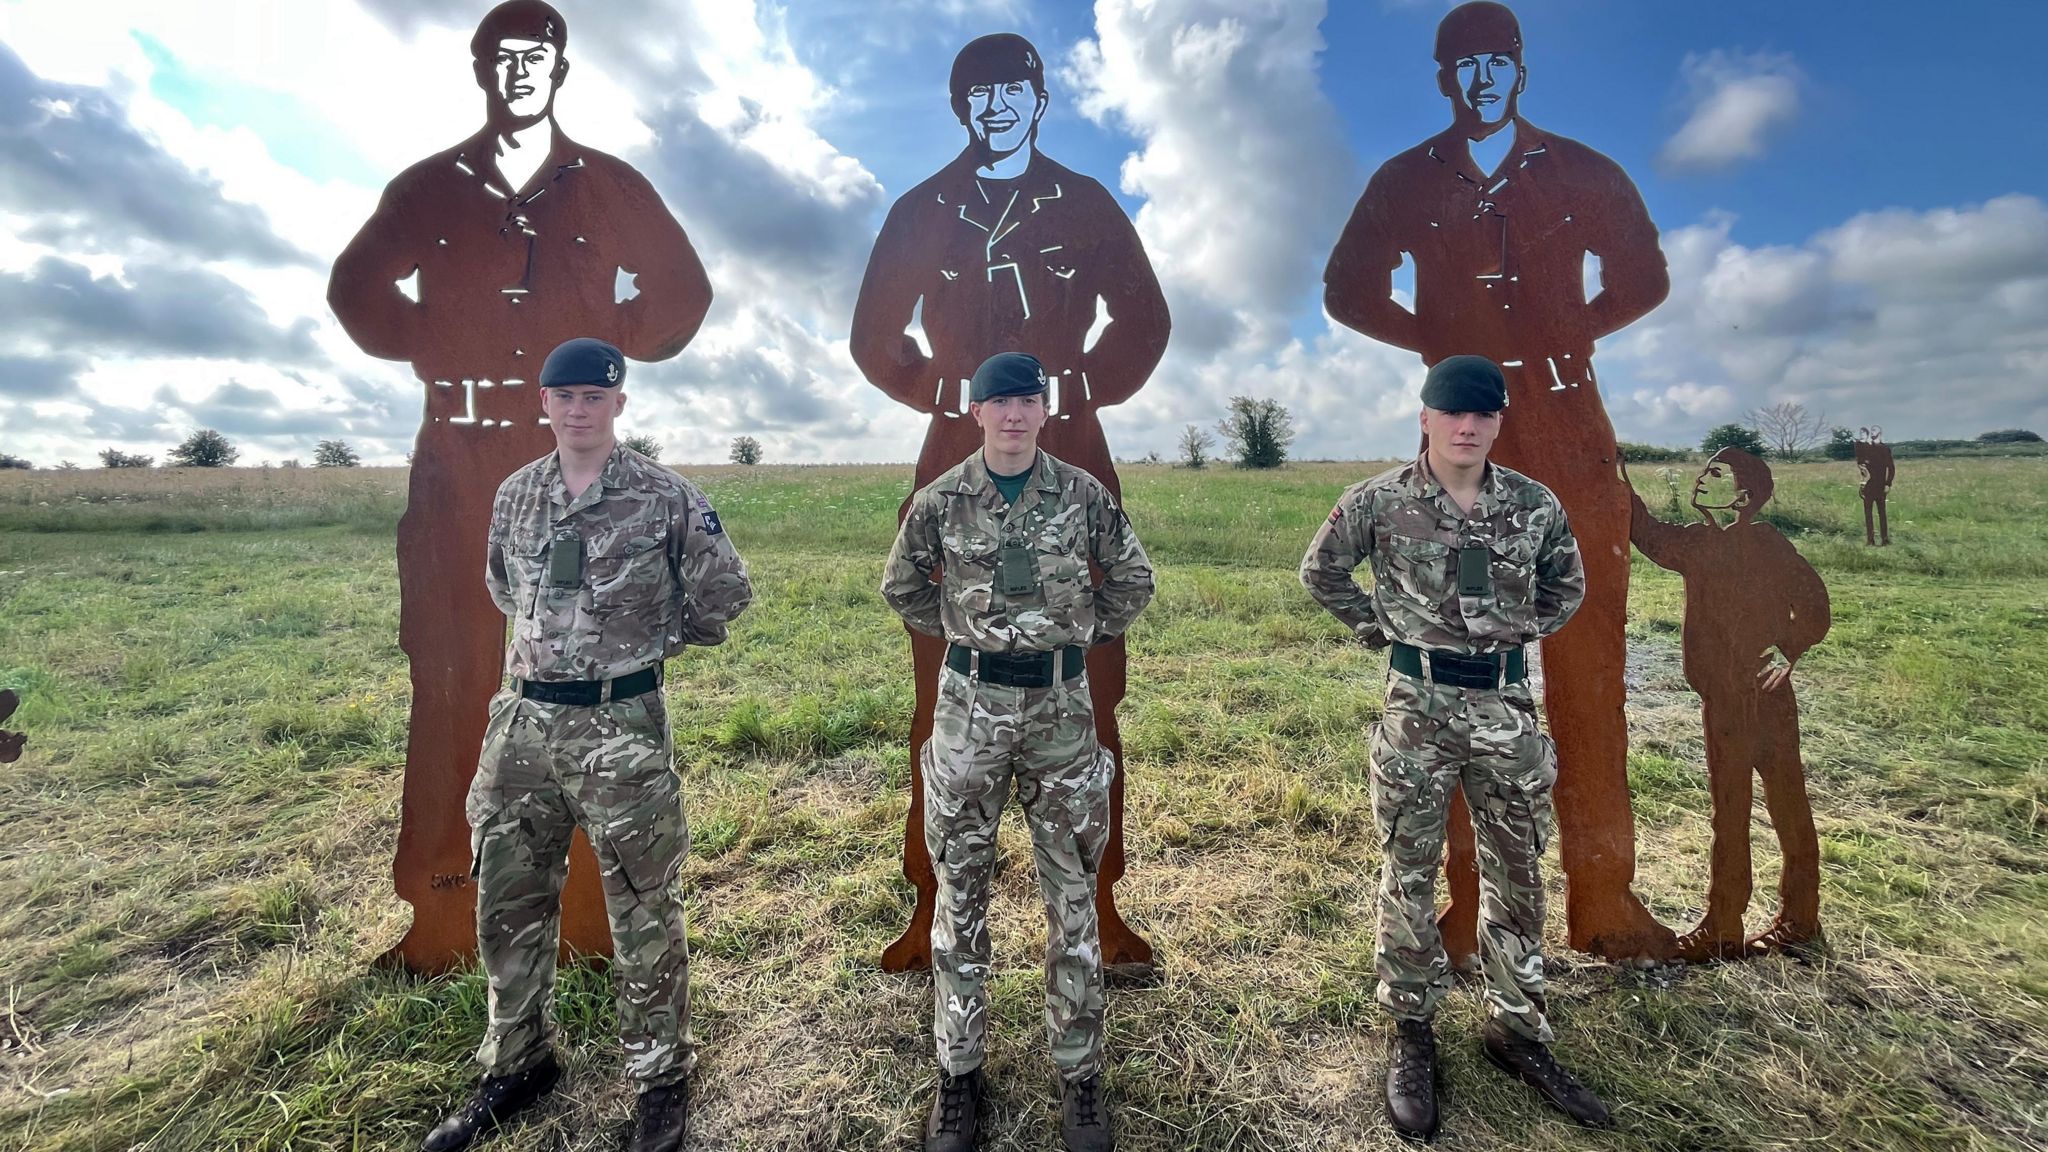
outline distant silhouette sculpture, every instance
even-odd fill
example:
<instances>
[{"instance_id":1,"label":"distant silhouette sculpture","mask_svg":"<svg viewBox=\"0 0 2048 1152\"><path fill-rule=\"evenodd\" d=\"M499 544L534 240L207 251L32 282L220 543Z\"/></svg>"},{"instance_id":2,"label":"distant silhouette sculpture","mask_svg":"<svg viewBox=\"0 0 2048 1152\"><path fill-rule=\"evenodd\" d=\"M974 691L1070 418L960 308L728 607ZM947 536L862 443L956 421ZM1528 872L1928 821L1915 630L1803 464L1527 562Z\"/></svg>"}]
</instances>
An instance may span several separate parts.
<instances>
[{"instance_id":1,"label":"distant silhouette sculpture","mask_svg":"<svg viewBox=\"0 0 2048 1152\"><path fill-rule=\"evenodd\" d=\"M0 730L0 763L12 763L19 759L28 740L24 733ZM18 707L19 697L13 690L0 690L0 722L4 722L11 717Z\"/></svg>"},{"instance_id":2,"label":"distant silhouette sculpture","mask_svg":"<svg viewBox=\"0 0 2048 1152\"><path fill-rule=\"evenodd\" d=\"M410 361L426 389L425 415L412 460L408 505L398 532L401 646L411 660L413 700L395 877L398 894L414 906L414 923L388 959L425 971L443 970L474 954L474 897L464 797L478 761L488 702L499 681L506 623L482 580L487 530L497 486L512 470L553 450L533 384L546 353L568 338L592 335L639 360L674 357L695 334L711 301L710 285L690 241L646 180L621 160L570 140L554 121L554 99L569 70L566 23L541 0L508 0L485 15L471 41L473 73L486 98L486 123L474 136L409 168L388 185L376 211L333 265L328 301L350 337L372 356ZM572 853L561 928L565 950L606 954L611 944L594 857L579 831Z\"/></svg>"},{"instance_id":3,"label":"distant silhouette sculpture","mask_svg":"<svg viewBox=\"0 0 2048 1152\"><path fill-rule=\"evenodd\" d=\"M1385 163L1369 181L1328 261L1325 304L1331 317L1373 338L1417 352L1430 365L1454 354L1478 354L1503 365L1511 403L1491 459L1543 482L1562 500L1580 545L1588 576L1588 596L1574 621L1541 644L1547 718L1561 760L1555 802L1567 896L1567 934L1572 947L1615 957L1666 956L1674 939L1634 895L1635 841L1627 776L1624 672L1629 520L1628 493L1616 477L1617 441L1596 386L1591 358L1595 341L1645 315L1665 298L1670 284L1656 229L1630 179L1612 160L1577 142L1535 126L1518 113L1526 79L1518 21L1502 4L1469 2L1447 13L1437 32L1438 87L1453 109L1450 127ZM1477 877L1470 821L1462 796L1453 796L1447 870L1452 902L1439 918L1446 948L1461 964L1476 958ZM1414 311L1392 298L1393 276L1406 256L1414 266ZM1582 285L1589 256L1597 260L1600 289L1588 299Z\"/></svg>"},{"instance_id":4,"label":"distant silhouette sculpture","mask_svg":"<svg viewBox=\"0 0 2048 1152\"><path fill-rule=\"evenodd\" d=\"M1859 477L1859 491L1864 507L1867 545L1890 545L1886 504L1889 491L1897 476L1892 448L1882 442L1882 429L1874 426L1861 429L1853 446Z\"/></svg>"},{"instance_id":5,"label":"distant silhouette sculpture","mask_svg":"<svg viewBox=\"0 0 2048 1152\"><path fill-rule=\"evenodd\" d=\"M1818 847L1800 752L1797 704L1790 676L1797 661L1824 638L1831 624L1829 594L1817 573L1775 527L1756 518L1775 487L1769 468L1755 456L1733 446L1719 451L1698 475L1690 501L1703 522L1681 526L1658 521L1632 489L1632 541L1650 560L1684 578L1683 664L1686 678L1702 700L1714 830L1705 917L1678 941L1677 956L1694 961L1815 944L1820 937ZM1779 912L1770 929L1745 941L1742 918L1752 892L1750 840L1752 773L1760 777L1782 857ZM1715 516L1724 511L1734 516L1725 526Z\"/></svg>"},{"instance_id":6,"label":"distant silhouette sculpture","mask_svg":"<svg viewBox=\"0 0 2048 1152\"><path fill-rule=\"evenodd\" d=\"M1029 352L1043 363L1052 382L1041 447L1121 493L1097 411L1128 399L1143 385L1165 351L1170 325L1166 303L1138 236L1120 205L1097 181L1069 170L1037 150L1038 126L1048 104L1042 57L1024 37L1002 33L973 40L956 56L949 81L953 111L968 133L960 156L894 203L873 249L852 319L851 354L866 378L888 396L932 418L916 467L913 489L927 484L981 446L981 431L966 417L966 382L985 358L1004 351ZM935 882L925 842L921 770L916 752L930 736L944 642L912 632L916 700L911 739L911 807L905 832L904 873L918 891L911 923L882 956L886 970L928 968ZM1126 650L1123 638L1090 649L1087 664L1100 742L1117 756L1110 842L1101 865L1098 901L1105 964L1150 964L1153 950L1125 924L1115 908L1113 883L1124 874L1122 752L1113 709L1126 691ZM928 354L908 332L918 323L930 345Z\"/></svg>"}]
</instances>

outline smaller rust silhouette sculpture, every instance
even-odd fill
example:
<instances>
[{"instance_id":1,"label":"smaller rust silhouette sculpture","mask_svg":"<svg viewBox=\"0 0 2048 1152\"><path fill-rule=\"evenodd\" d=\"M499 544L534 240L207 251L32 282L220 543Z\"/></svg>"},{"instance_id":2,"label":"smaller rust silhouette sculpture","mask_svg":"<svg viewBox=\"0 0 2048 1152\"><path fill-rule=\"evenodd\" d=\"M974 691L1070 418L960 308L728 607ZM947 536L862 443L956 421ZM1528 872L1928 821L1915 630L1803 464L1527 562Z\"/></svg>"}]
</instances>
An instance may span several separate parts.
<instances>
[{"instance_id":1,"label":"smaller rust silhouette sculpture","mask_svg":"<svg viewBox=\"0 0 2048 1152\"><path fill-rule=\"evenodd\" d=\"M850 354L868 380L894 400L931 417L914 472L914 492L981 447L981 431L966 415L966 383L983 360L1000 351L1026 352L1043 362L1051 387L1040 447L1092 475L1120 499L1120 486L1098 413L1128 399L1143 386L1165 351L1171 325L1167 306L1140 238L1119 203L1094 179L1072 171L1038 150L1038 127L1049 103L1042 57L1031 43L1011 33L970 41L955 58L950 81L952 109L967 136L960 154L893 204L873 248L851 321ZM1115 905L1114 885L1124 875L1124 763L1115 714L1126 688L1126 641L1121 637L1089 648L1086 660L1099 742L1116 756L1108 846L1100 866L1097 904L1105 965L1137 967L1152 963L1153 948L1124 922ZM910 810L906 825L902 869L918 893L910 924L881 957L886 971L926 970L937 885L925 841L922 772L918 751L931 735L944 642L912 631L910 635L916 698L911 734ZM929 354L907 332L914 322L923 328Z\"/></svg>"},{"instance_id":2,"label":"smaller rust silhouette sculpture","mask_svg":"<svg viewBox=\"0 0 2048 1152\"><path fill-rule=\"evenodd\" d=\"M12 763L19 759L27 742L27 737L23 733L0 730L0 763ZM0 722L4 722L10 718L18 707L19 697L13 690L0 690Z\"/></svg>"},{"instance_id":3,"label":"smaller rust silhouette sculpture","mask_svg":"<svg viewBox=\"0 0 2048 1152\"><path fill-rule=\"evenodd\" d=\"M1859 475L1859 492L1863 501L1867 545L1876 546L1890 544L1886 506L1888 493L1896 478L1894 455L1890 446L1882 443L1882 429L1873 426L1861 429L1853 447Z\"/></svg>"},{"instance_id":4,"label":"smaller rust silhouette sculpture","mask_svg":"<svg viewBox=\"0 0 2048 1152\"><path fill-rule=\"evenodd\" d=\"M1695 481L1691 501L1703 522L1680 526L1659 521L1633 492L1632 542L1647 558L1684 577L1683 667L1688 682L1701 697L1714 829L1705 917L1678 941L1677 957L1690 961L1737 957L1773 949L1797 950L1820 943L1818 848L1799 745L1798 712L1791 676L1795 663L1825 636L1831 623L1828 593L1818 574L1775 527L1756 518L1773 491L1772 473L1757 456L1725 447L1710 460ZM1780 909L1770 929L1745 940L1742 918L1753 889L1749 838L1753 772L1761 778L1768 810L1781 850ZM1715 513L1734 514L1724 526Z\"/></svg>"}]
</instances>

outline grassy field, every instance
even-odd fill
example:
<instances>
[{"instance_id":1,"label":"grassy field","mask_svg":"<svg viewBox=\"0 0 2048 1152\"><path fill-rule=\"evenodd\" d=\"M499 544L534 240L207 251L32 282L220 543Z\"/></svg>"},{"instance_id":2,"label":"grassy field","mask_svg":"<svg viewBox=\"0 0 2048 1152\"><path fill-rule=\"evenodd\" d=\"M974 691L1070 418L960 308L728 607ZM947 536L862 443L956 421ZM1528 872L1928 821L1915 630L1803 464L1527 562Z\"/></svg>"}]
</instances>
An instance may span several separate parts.
<instances>
[{"instance_id":1,"label":"grassy field","mask_svg":"<svg viewBox=\"0 0 2048 1152\"><path fill-rule=\"evenodd\" d=\"M0 686L21 689L29 755L0 771L0 1152L407 1149L471 1081L484 992L475 973L427 981L367 971L408 915L388 891L409 689L396 634L393 526L403 501L403 471L0 474ZM1552 1002L1563 1056L1616 1106L1618 1130L1571 1129L1483 1064L1471 991L1446 1006L1447 1148L2048 1148L2048 459L1910 461L1892 501L1894 548L1865 549L1851 463L1785 466L1774 514L1830 583L1835 630L1800 668L1807 759L1822 841L1829 956L1635 972L1565 950L1553 923ZM1160 570L1160 595L1133 632L1129 746L1132 869L1120 902L1163 960L1158 984L1112 991L1109 1078L1126 1150L1396 1148L1377 1103L1384 1021L1372 1000L1373 837L1363 764L1384 658L1352 647L1296 585L1293 567L1336 493L1377 466L1311 463L1269 474L1126 467L1129 511ZM709 1149L913 1148L931 1085L928 980L880 973L875 957L906 919L909 890L897 873L911 695L903 635L874 593L908 467L697 469L754 570L758 600L727 645L678 660L667 685L694 844L688 871L701 1057L691 1146ZM1674 925L1696 917L1705 873L1708 809L1696 704L1679 677L1677 579L1638 561L1631 614L1632 760L1645 896ZM1042 923L1022 829L1010 822L998 890L990 1150L1059 1146L1039 1005ZM492 1146L523 1150L616 1148L628 1118L605 976L579 969L561 990L570 1084L539 1119ZM1643 465L1633 475L1654 508L1691 479ZM1757 875L1775 879L1775 845L1758 805ZM1767 886L1750 910L1760 927L1776 895Z\"/></svg>"}]
</instances>

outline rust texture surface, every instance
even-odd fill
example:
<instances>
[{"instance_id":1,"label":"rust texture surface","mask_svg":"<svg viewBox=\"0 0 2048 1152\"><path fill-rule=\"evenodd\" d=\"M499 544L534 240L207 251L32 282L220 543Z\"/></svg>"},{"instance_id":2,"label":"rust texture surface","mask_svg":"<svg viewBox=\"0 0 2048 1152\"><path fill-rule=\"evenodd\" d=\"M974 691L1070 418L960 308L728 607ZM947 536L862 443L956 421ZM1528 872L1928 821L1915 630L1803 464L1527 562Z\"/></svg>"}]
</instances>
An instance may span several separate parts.
<instances>
[{"instance_id":1,"label":"rust texture surface","mask_svg":"<svg viewBox=\"0 0 2048 1152\"><path fill-rule=\"evenodd\" d=\"M407 508L398 529L401 646L409 658L413 697L394 881L414 912L413 925L387 959L421 971L441 971L475 954L474 891L464 799L478 760L488 701L499 683L506 623L483 584L485 537L496 487L511 471L553 450L553 439L541 417L535 379L549 350L572 336L602 337L638 361L672 358L693 338L711 301L710 283L686 235L647 180L624 162L568 138L554 119L554 97L569 75L566 24L554 9L535 0L511 0L485 15L471 44L473 73L484 97L485 121L473 135L399 173L332 269L327 299L347 333L369 355L409 362L424 391L424 413L412 460ZM608 954L610 941L594 859L580 831L572 852L562 925L564 950Z\"/></svg>"},{"instance_id":2,"label":"rust texture surface","mask_svg":"<svg viewBox=\"0 0 2048 1152\"><path fill-rule=\"evenodd\" d=\"M1757 519L1773 488L1771 473L1760 459L1739 449L1725 447L1706 464L1694 484L1691 501L1701 521L1681 526L1658 521L1637 497L1633 500L1632 541L1651 561L1684 577L1683 667L1688 682L1701 698L1712 811L1712 842L1705 914L1698 925L1677 940L1676 955L1689 961L1731 958L1775 948L1798 949L1820 939L1818 848L1799 744L1798 709L1791 676L1797 661L1825 637L1831 622L1828 592L1817 573L1775 526ZM1779 912L1771 926L1753 937L1744 935L1743 914L1753 890L1750 839L1753 775L1759 778L1782 857Z\"/></svg>"},{"instance_id":3,"label":"rust texture surface","mask_svg":"<svg viewBox=\"0 0 2048 1152\"><path fill-rule=\"evenodd\" d=\"M1642 317L1665 299L1670 284L1656 228L1629 176L1609 157L1525 117L1519 102L1527 79L1520 26L1512 12L1498 4L1470 2L1445 15L1435 45L1438 87L1452 114L1450 125L1383 164L1369 181L1328 261L1325 300L1331 317L1373 338L1418 353L1424 365L1458 354L1480 354L1504 365L1510 404L1492 458L1551 487L1565 506L1584 555L1589 592L1576 618L1542 645L1546 711L1561 763L1555 797L1570 946L1612 957L1667 957L1676 941L1634 894L1635 836L1627 776L1624 671L1630 516L1629 491L1616 474L1617 440L1601 398L1593 363L1594 342ZM1451 900L1440 920L1446 947L1459 963L1476 955L1477 874L1470 822L1462 796L1454 793L1448 871ZM1393 297L1393 274L1406 262L1413 269L1413 309Z\"/></svg>"},{"instance_id":4,"label":"rust texture surface","mask_svg":"<svg viewBox=\"0 0 2048 1152\"><path fill-rule=\"evenodd\" d=\"M914 487L922 487L981 447L981 431L966 415L965 383L986 356L1017 350L1037 356L1053 383L1040 447L1121 492L1098 412L1131 397L1146 381L1165 350L1170 326L1168 310L1149 261L1124 210L1096 180L1069 170L1037 150L1037 126L1048 104L1043 65L1034 47L1016 36L990 36L969 43L955 61L950 90L967 139L961 154L893 204L872 252L851 323L851 351L864 376L885 394L931 418L915 469ZM935 882L924 839L921 771L915 750L930 736L944 642L910 634L915 692L909 809L902 868L918 894L911 922L884 954L883 966L892 972L928 968ZM1112 837L1101 866L1098 904L1106 965L1150 965L1152 947L1125 924L1115 907L1114 884L1124 874L1124 773L1115 711L1126 687L1126 647L1121 639L1088 650L1087 664L1100 740L1118 757L1112 796ZM924 342L909 332L915 321Z\"/></svg>"},{"instance_id":5,"label":"rust texture surface","mask_svg":"<svg viewBox=\"0 0 2048 1152\"><path fill-rule=\"evenodd\" d=\"M0 763L12 763L19 759L27 743L27 736L23 733L0 730ZM13 715L19 704L18 694L11 690L0 690L0 722L5 722Z\"/></svg>"}]
</instances>

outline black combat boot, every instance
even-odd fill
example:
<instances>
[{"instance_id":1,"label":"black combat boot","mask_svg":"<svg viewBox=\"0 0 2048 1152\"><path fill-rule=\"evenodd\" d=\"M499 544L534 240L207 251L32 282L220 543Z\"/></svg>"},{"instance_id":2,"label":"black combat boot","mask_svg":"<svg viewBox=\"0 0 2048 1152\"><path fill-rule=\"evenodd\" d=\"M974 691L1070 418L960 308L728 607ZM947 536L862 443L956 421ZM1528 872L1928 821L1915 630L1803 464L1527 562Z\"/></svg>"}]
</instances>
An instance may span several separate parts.
<instances>
[{"instance_id":1,"label":"black combat boot","mask_svg":"<svg viewBox=\"0 0 2048 1152\"><path fill-rule=\"evenodd\" d=\"M679 1152L683 1145L687 1113L687 1080L670 1085L651 1087L640 1092L637 1099L635 1131L628 1152Z\"/></svg>"},{"instance_id":2,"label":"black combat boot","mask_svg":"<svg viewBox=\"0 0 2048 1152\"><path fill-rule=\"evenodd\" d=\"M1437 1098L1438 1058L1432 1024L1428 1021L1396 1020L1396 1030L1389 1039L1386 1079L1386 1099L1389 1122L1398 1133L1406 1138L1428 1142L1434 1140L1439 1130L1439 1111Z\"/></svg>"},{"instance_id":3,"label":"black combat boot","mask_svg":"<svg viewBox=\"0 0 2048 1152\"><path fill-rule=\"evenodd\" d=\"M1530 1084L1553 1106L1583 1126L1601 1128L1612 1127L1612 1119L1604 1103L1557 1063L1545 1044L1518 1034L1496 1019L1490 1019L1483 1029L1484 1048L1487 1059L1501 1070Z\"/></svg>"},{"instance_id":4,"label":"black combat boot","mask_svg":"<svg viewBox=\"0 0 2048 1152\"><path fill-rule=\"evenodd\" d=\"M1068 1152L1113 1152L1114 1140L1107 1110L1102 1098L1100 1074L1063 1083L1062 1135Z\"/></svg>"},{"instance_id":5,"label":"black combat boot","mask_svg":"<svg viewBox=\"0 0 2048 1152\"><path fill-rule=\"evenodd\" d=\"M484 1077L469 1100L432 1130L422 1144L423 1152L452 1152L465 1148L537 1102L555 1088L562 1071L551 1053L539 1064L512 1075Z\"/></svg>"},{"instance_id":6,"label":"black combat boot","mask_svg":"<svg viewBox=\"0 0 2048 1152\"><path fill-rule=\"evenodd\" d=\"M977 1068L960 1076L951 1076L941 1071L934 1103L927 1122L925 1133L925 1152L973 1152L978 1135L980 1107L984 1091L984 1082L981 1070Z\"/></svg>"}]
</instances>

